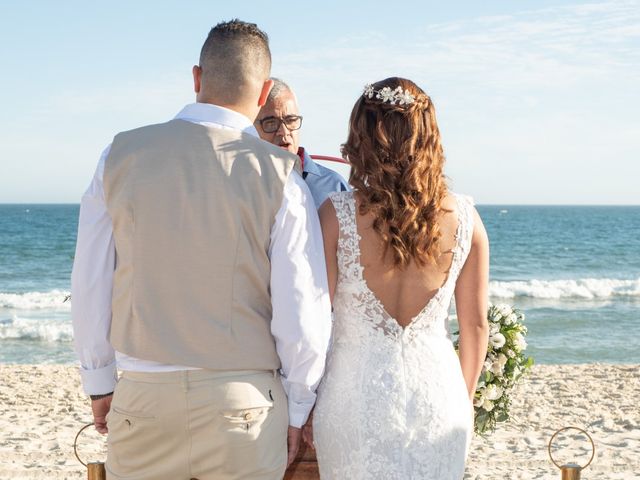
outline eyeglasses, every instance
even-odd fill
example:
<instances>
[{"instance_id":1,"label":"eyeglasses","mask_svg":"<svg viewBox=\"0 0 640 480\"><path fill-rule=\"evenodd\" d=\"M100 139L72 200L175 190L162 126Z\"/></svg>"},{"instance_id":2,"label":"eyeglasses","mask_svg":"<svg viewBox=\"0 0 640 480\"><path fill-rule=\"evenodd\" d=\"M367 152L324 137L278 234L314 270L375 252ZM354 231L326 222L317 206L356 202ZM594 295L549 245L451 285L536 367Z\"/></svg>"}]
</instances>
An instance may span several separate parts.
<instances>
[{"instance_id":1,"label":"eyeglasses","mask_svg":"<svg viewBox=\"0 0 640 480\"><path fill-rule=\"evenodd\" d=\"M283 123L289 131L297 130L301 128L302 122L303 117L298 115L289 115L282 118L273 116L269 116L262 119L258 120L262 129L266 133L275 133L280 127Z\"/></svg>"}]
</instances>

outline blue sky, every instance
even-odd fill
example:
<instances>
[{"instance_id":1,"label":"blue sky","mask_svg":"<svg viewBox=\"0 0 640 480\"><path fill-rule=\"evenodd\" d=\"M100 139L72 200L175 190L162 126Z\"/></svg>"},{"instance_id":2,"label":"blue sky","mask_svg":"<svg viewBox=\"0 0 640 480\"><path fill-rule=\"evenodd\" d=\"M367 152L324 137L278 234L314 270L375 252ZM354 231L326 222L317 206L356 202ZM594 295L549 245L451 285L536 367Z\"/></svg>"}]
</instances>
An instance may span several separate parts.
<instances>
[{"instance_id":1,"label":"blue sky","mask_svg":"<svg viewBox=\"0 0 640 480\"><path fill-rule=\"evenodd\" d=\"M446 170L454 190L473 195L478 203L521 204L640 204L640 1L573 2L540 0L468 2L348 1L321 2L113 1L108 2L52 1L1 2L0 7L0 106L0 203L77 203L94 171L100 153L118 131L168 120L185 104L193 101L191 70L207 32L215 23L235 17L255 22L270 35L274 63L272 71L296 89L305 119L301 143L313 153L337 155L346 134L349 113L364 84L394 75L411 78L430 94L436 106L447 158Z\"/></svg>"}]
</instances>

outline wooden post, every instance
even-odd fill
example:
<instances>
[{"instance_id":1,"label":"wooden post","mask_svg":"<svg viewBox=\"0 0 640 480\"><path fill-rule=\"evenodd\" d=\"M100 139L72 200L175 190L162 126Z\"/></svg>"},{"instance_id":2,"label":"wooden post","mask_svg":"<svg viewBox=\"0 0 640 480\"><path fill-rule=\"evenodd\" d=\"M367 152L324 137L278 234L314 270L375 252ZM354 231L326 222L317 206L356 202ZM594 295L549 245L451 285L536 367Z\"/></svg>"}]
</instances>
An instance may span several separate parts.
<instances>
[{"instance_id":1,"label":"wooden post","mask_svg":"<svg viewBox=\"0 0 640 480\"><path fill-rule=\"evenodd\" d=\"M285 474L284 480L319 480L320 478L315 451L307 446L306 444L301 444L298 454L295 460L287 470Z\"/></svg>"},{"instance_id":2,"label":"wooden post","mask_svg":"<svg viewBox=\"0 0 640 480\"><path fill-rule=\"evenodd\" d=\"M106 480L106 475L105 466L103 462L91 462L87 464L87 480Z\"/></svg>"},{"instance_id":3,"label":"wooden post","mask_svg":"<svg viewBox=\"0 0 640 480\"><path fill-rule=\"evenodd\" d=\"M561 467L561 480L580 480L581 476L581 472L582 468L579 466L571 464L572 465L566 465Z\"/></svg>"}]
</instances>

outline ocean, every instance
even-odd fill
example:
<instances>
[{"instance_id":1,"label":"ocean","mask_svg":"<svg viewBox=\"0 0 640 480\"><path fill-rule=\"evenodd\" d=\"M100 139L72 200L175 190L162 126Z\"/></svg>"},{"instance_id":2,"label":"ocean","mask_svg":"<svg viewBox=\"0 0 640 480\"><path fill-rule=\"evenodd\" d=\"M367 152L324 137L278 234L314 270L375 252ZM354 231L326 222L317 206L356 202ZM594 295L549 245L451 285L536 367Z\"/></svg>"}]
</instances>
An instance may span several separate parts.
<instances>
[{"instance_id":1,"label":"ocean","mask_svg":"<svg viewBox=\"0 0 640 480\"><path fill-rule=\"evenodd\" d=\"M640 363L640 230L640 206L484 206L477 207L486 226L491 244L491 302L512 304L524 312L529 331L527 353L538 363L583 363L587 362ZM69 292L79 207L75 205L0 205L0 363L75 363L70 316L70 302L65 300Z\"/></svg>"}]
</instances>

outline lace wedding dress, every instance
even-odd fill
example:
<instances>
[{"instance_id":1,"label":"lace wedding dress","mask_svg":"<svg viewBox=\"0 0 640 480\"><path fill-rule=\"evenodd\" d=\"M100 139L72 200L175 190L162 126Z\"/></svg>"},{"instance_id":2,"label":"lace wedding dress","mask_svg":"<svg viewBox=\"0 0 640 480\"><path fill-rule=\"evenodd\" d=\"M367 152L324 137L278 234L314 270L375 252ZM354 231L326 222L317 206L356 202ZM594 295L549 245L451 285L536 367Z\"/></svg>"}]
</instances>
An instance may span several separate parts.
<instances>
[{"instance_id":1,"label":"lace wedding dress","mask_svg":"<svg viewBox=\"0 0 640 480\"><path fill-rule=\"evenodd\" d=\"M456 195L458 224L452 262L447 281L404 329L387 312L365 282L360 262L359 237L356 226L355 200L351 192L338 192L330 196L337 214L340 232L338 244L338 279L334 302L334 322L332 344L325 375L319 388L313 423L314 439L321 478L348 480L406 480L410 479L459 480L463 478L465 461L472 430L471 408L459 361L452 344L447 326L448 311L458 276L470 250L473 222L472 202L468 197Z\"/></svg>"}]
</instances>

